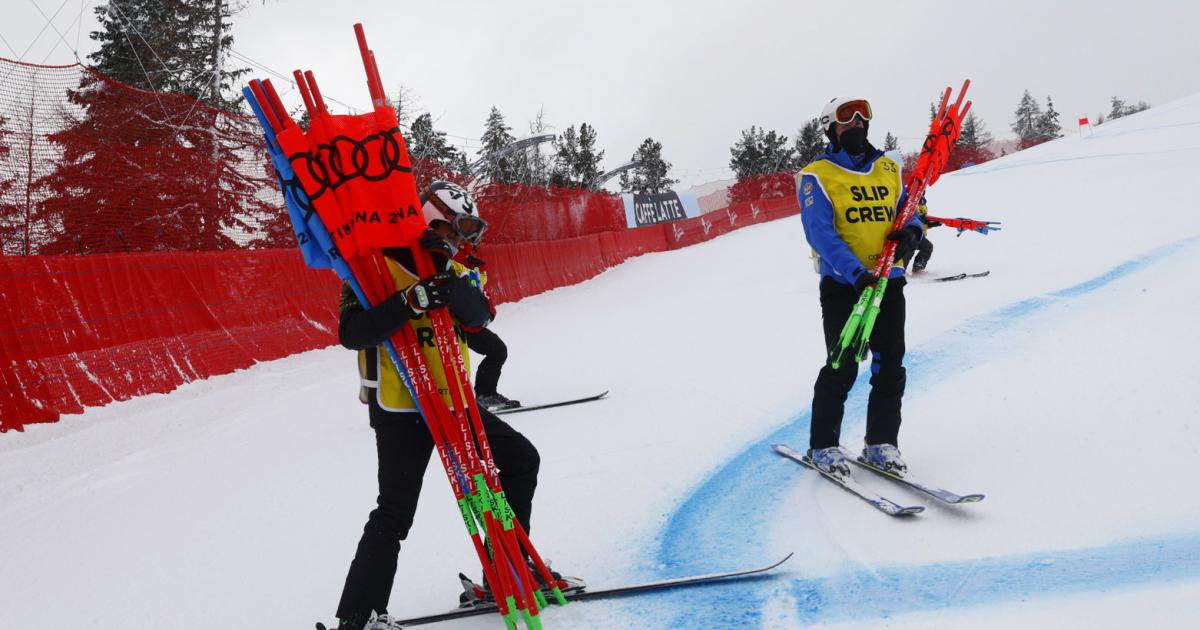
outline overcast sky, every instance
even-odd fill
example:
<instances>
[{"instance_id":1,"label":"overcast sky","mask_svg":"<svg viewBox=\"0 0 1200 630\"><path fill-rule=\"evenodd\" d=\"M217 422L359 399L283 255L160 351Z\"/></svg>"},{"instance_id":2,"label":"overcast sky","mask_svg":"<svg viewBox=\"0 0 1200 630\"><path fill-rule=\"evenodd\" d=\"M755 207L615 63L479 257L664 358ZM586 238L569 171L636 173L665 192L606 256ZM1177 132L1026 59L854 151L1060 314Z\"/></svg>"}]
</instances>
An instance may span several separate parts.
<instances>
[{"instance_id":1,"label":"overcast sky","mask_svg":"<svg viewBox=\"0 0 1200 630\"><path fill-rule=\"evenodd\" d=\"M654 136L686 185L728 177L729 147L750 124L776 130L790 137L833 96L859 96L871 100L875 114L870 136L880 146L887 130L900 137L905 150L915 150L928 125L929 102L941 89L970 77L973 107L996 137L1011 137L1008 125L1024 88L1042 103L1051 95L1067 132L1073 132L1076 118L1108 111L1111 95L1158 104L1200 91L1200 38L1195 35L1200 3L1188 2L919 1L804 2L800 1L687 2L542 0L409 2L402 0L251 0L234 20L235 50L243 57L287 75L296 67L312 69L326 95L365 110L370 105L351 25L362 21L389 91L405 85L456 144L475 147L491 105L498 106L517 136L528 135L528 124L542 108L554 132L585 121L597 128L608 169L625 162L644 138ZM1 0L0 55L36 63L65 64L92 51L93 0ZM259 67L254 76L271 76Z\"/></svg>"}]
</instances>

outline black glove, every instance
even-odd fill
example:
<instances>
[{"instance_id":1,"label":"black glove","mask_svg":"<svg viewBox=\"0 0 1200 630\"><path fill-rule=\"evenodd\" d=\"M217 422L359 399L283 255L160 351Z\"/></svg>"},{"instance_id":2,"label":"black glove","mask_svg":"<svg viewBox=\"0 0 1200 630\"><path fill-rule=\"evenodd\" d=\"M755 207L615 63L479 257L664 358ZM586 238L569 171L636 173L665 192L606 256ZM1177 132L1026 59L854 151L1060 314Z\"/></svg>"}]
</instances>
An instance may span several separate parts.
<instances>
[{"instance_id":1,"label":"black glove","mask_svg":"<svg viewBox=\"0 0 1200 630\"><path fill-rule=\"evenodd\" d=\"M419 314L429 310L445 307L449 304L457 287L458 276L450 272L443 272L420 280L402 291L405 302L415 313Z\"/></svg>"},{"instance_id":2,"label":"black glove","mask_svg":"<svg viewBox=\"0 0 1200 630\"><path fill-rule=\"evenodd\" d=\"M857 293L860 293L868 286L875 283L877 279L874 274L864 269L862 273L857 276L854 282L854 287Z\"/></svg>"},{"instance_id":3,"label":"black glove","mask_svg":"<svg viewBox=\"0 0 1200 630\"><path fill-rule=\"evenodd\" d=\"M485 326L491 321L492 315L490 304L483 292L472 284L466 277L456 277L452 282L454 289L451 293L448 303L450 311L457 321L464 326L477 328Z\"/></svg>"},{"instance_id":4,"label":"black glove","mask_svg":"<svg viewBox=\"0 0 1200 630\"><path fill-rule=\"evenodd\" d=\"M466 262L468 266L473 267L481 267L486 265L486 262L482 259L470 254L468 254L466 258Z\"/></svg>"},{"instance_id":5,"label":"black glove","mask_svg":"<svg viewBox=\"0 0 1200 630\"><path fill-rule=\"evenodd\" d=\"M921 228L914 226L910 226L894 231L887 236L887 240L897 241L893 262L908 261L916 250L921 238L922 234Z\"/></svg>"},{"instance_id":6,"label":"black glove","mask_svg":"<svg viewBox=\"0 0 1200 630\"><path fill-rule=\"evenodd\" d=\"M427 229L421 239L421 247L433 255L437 268L441 269L445 267L447 262L457 254L457 249L442 236L432 229Z\"/></svg>"}]
</instances>

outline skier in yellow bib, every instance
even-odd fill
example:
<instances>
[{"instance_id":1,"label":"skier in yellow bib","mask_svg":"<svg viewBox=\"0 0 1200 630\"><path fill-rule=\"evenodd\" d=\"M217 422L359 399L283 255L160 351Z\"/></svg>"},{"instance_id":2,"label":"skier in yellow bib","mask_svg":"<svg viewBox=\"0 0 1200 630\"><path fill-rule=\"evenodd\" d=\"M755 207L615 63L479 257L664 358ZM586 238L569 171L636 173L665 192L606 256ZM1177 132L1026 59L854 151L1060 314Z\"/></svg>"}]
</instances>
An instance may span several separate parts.
<instances>
[{"instance_id":1,"label":"skier in yellow bib","mask_svg":"<svg viewBox=\"0 0 1200 630\"><path fill-rule=\"evenodd\" d=\"M371 310L364 310L348 286L343 288L338 335L342 346L358 351L361 382L360 400L368 405L370 424L376 434L379 490L376 508L370 513L347 576L338 609L339 630L357 630L400 627L375 617L386 612L396 570L400 541L405 540L412 524L424 475L434 444L413 400L381 344L411 320L429 369L448 406L451 402L427 311L447 307L454 319L462 356L468 357L461 326L486 326L492 314L482 290L469 281L467 268L451 260L465 241L478 241L486 227L468 191L450 182L433 182L422 195L423 211L430 226L420 244L431 253L440 273L422 279L417 276L411 251L407 247L383 250L398 292ZM518 521L529 531L531 509L540 466L539 453L527 438L484 408L479 410L506 495Z\"/></svg>"},{"instance_id":2,"label":"skier in yellow bib","mask_svg":"<svg viewBox=\"0 0 1200 630\"><path fill-rule=\"evenodd\" d=\"M922 238L921 222L916 216L898 231L892 226L905 201L900 165L870 144L867 138L872 111L865 99L834 99L822 110L819 120L830 142L825 153L797 174L797 187L806 238L818 258L820 300L827 353L837 346L840 332L863 289L877 280L872 274L886 240L899 241L888 284L869 344L872 357L864 459L902 476L906 469L897 447L906 374L903 366L905 309L904 266ZM858 373L855 361L843 361L836 371L827 359L814 384L809 456L815 465L827 473L846 478L851 473L839 443L844 404Z\"/></svg>"}]
</instances>

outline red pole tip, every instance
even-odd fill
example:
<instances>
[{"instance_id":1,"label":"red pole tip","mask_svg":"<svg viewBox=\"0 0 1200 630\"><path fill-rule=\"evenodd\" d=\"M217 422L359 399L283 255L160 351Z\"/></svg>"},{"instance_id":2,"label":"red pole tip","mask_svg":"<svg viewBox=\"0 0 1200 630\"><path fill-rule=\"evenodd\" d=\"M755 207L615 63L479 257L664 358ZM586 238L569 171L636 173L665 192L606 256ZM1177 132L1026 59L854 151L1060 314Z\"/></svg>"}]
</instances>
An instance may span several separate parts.
<instances>
[{"instance_id":1,"label":"red pole tip","mask_svg":"<svg viewBox=\"0 0 1200 630\"><path fill-rule=\"evenodd\" d=\"M308 88L305 78L301 71L297 69L293 71L293 76L299 91L300 91L306 110L311 118L315 118L319 112L312 98L311 93Z\"/></svg>"},{"instance_id":2,"label":"red pole tip","mask_svg":"<svg viewBox=\"0 0 1200 630\"><path fill-rule=\"evenodd\" d=\"M270 98L271 105L275 110L276 115L279 119L285 129L296 125L289 115L273 85L269 79L264 81L264 85L267 94Z\"/></svg>"}]
</instances>

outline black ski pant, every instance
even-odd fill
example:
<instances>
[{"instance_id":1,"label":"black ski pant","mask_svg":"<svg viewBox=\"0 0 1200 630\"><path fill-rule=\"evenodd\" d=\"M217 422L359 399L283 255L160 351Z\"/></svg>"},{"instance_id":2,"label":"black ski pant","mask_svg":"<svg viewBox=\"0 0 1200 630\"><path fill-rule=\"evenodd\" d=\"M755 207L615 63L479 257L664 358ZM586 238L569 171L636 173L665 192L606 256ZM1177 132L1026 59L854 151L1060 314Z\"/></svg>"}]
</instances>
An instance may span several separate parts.
<instances>
[{"instance_id":1,"label":"black ski pant","mask_svg":"<svg viewBox=\"0 0 1200 630\"><path fill-rule=\"evenodd\" d=\"M503 366L507 359L507 347L501 338L494 332L487 328L482 328L475 332L466 332L466 338L468 346L472 351L484 356L477 369L474 387L477 396L484 396L497 394L497 388Z\"/></svg>"},{"instance_id":2,"label":"black ski pant","mask_svg":"<svg viewBox=\"0 0 1200 630\"><path fill-rule=\"evenodd\" d=\"M907 377L903 366L905 313L904 278L889 280L869 342L872 359L871 391L868 399L866 444L898 444L898 433L901 422L901 403ZM812 408L810 448L820 449L839 445L845 402L857 376L858 366L848 350L837 371L831 365L827 353L837 347L841 331L859 297L853 287L825 276L820 283L820 298L827 355L826 364L820 371L815 384Z\"/></svg>"},{"instance_id":3,"label":"black ski pant","mask_svg":"<svg viewBox=\"0 0 1200 630\"><path fill-rule=\"evenodd\" d=\"M926 236L919 244L913 262L913 269L919 271L925 269L934 251L934 247L931 241Z\"/></svg>"},{"instance_id":4,"label":"black ski pant","mask_svg":"<svg viewBox=\"0 0 1200 630\"><path fill-rule=\"evenodd\" d=\"M365 619L373 611L382 613L387 609L396 571L400 541L406 539L413 522L424 475L434 447L431 436L417 413L394 413L383 410L372 399L369 413L377 444L379 493L376 507L370 514L348 573L337 611L338 619ZM529 440L506 423L484 409L480 409L485 433L491 445L495 462L500 471L500 480L517 519L529 532L532 501L535 492L540 464L540 454Z\"/></svg>"}]
</instances>

